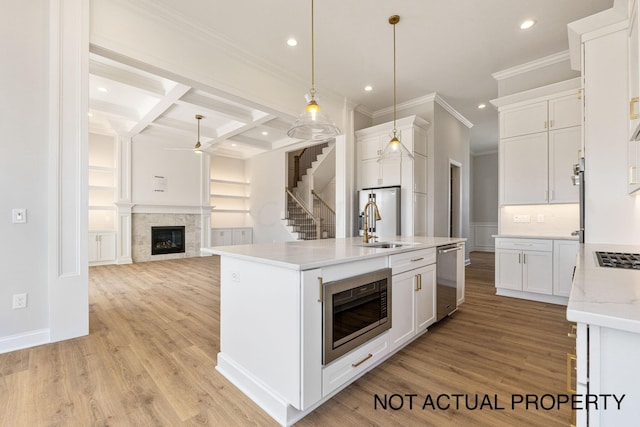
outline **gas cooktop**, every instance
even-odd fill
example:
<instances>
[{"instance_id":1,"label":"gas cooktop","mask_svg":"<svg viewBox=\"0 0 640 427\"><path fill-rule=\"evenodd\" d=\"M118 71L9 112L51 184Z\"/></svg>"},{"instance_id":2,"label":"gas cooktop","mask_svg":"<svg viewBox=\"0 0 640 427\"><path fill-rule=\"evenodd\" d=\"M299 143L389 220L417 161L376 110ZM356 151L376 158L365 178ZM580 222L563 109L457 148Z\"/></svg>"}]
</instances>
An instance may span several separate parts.
<instances>
[{"instance_id":1,"label":"gas cooktop","mask_svg":"<svg viewBox=\"0 0 640 427\"><path fill-rule=\"evenodd\" d=\"M601 267L605 267L620 268L640 270L640 254L634 253L605 252L604 252L596 252L598 262Z\"/></svg>"}]
</instances>

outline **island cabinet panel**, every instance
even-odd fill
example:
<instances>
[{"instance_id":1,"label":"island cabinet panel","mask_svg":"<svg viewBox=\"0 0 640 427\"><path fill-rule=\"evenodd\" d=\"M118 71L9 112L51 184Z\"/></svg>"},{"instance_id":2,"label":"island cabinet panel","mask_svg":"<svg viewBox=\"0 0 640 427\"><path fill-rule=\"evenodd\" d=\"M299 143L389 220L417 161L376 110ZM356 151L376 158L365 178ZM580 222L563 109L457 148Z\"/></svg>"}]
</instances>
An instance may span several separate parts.
<instances>
[{"instance_id":1,"label":"island cabinet panel","mask_svg":"<svg viewBox=\"0 0 640 427\"><path fill-rule=\"evenodd\" d=\"M228 257L221 257L221 285L220 296L222 303L220 317L220 352L235 365L241 366L254 382L267 385L272 393L296 407L300 407L301 339L300 298L300 271L259 263L253 263Z\"/></svg>"},{"instance_id":2,"label":"island cabinet panel","mask_svg":"<svg viewBox=\"0 0 640 427\"><path fill-rule=\"evenodd\" d=\"M323 275L322 269L315 269L301 272L302 288L301 296L302 320L303 346L301 350L302 382L301 406L297 409L303 410L307 409L318 402L322 397L322 359L323 327L322 323L323 313L322 297Z\"/></svg>"}]
</instances>

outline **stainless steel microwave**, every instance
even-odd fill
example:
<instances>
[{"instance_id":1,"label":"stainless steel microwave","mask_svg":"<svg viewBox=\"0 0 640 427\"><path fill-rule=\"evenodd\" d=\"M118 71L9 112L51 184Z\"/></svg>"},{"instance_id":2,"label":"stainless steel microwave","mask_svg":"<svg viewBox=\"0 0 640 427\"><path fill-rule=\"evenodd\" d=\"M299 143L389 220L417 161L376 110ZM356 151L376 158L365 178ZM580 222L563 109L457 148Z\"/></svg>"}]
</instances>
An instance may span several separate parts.
<instances>
[{"instance_id":1,"label":"stainless steel microwave","mask_svg":"<svg viewBox=\"0 0 640 427\"><path fill-rule=\"evenodd\" d=\"M323 364L325 365L370 340L385 331L391 328L391 269L387 268L372 272L324 284L323 297L323 333L324 339Z\"/></svg>"}]
</instances>

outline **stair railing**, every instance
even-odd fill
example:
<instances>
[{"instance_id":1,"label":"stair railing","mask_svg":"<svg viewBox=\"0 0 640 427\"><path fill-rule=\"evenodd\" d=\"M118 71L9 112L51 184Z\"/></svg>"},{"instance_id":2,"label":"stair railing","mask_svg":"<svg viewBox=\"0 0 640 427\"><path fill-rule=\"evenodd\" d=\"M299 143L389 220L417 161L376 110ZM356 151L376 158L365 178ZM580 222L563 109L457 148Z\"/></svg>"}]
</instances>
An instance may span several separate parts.
<instances>
[{"instance_id":1,"label":"stair railing","mask_svg":"<svg viewBox=\"0 0 640 427\"><path fill-rule=\"evenodd\" d=\"M328 143L322 143L314 146L306 147L299 155L294 157L294 176L293 185L295 186L297 183L306 172L306 170L310 168L312 164L322 152L323 148L328 147Z\"/></svg>"},{"instance_id":2,"label":"stair railing","mask_svg":"<svg viewBox=\"0 0 640 427\"><path fill-rule=\"evenodd\" d=\"M313 213L294 195L288 187L285 188L287 200L287 219L293 219L299 231L303 233L303 240L312 240L311 238L307 238L315 233L316 239L322 239L322 228L323 221L321 218L315 217ZM294 218L290 218L289 205L294 204L301 208L305 215L301 221Z\"/></svg>"},{"instance_id":3,"label":"stair railing","mask_svg":"<svg viewBox=\"0 0 640 427\"><path fill-rule=\"evenodd\" d=\"M327 238L335 238L335 227L336 229L335 211L313 190L311 190L313 198L313 207L315 216L322 220L322 231L321 238L325 238L325 232Z\"/></svg>"}]
</instances>

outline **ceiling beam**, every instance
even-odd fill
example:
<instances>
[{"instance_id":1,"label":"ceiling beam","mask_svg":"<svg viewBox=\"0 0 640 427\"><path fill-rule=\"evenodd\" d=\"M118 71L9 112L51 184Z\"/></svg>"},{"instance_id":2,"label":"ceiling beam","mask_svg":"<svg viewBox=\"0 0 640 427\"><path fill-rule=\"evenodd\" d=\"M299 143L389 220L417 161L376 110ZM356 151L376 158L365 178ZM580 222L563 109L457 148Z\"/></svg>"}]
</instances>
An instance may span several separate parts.
<instances>
[{"instance_id":1,"label":"ceiling beam","mask_svg":"<svg viewBox=\"0 0 640 427\"><path fill-rule=\"evenodd\" d=\"M90 74L123 84L134 88L138 90L157 97L161 97L165 95L166 91L161 81L150 77L148 77L106 64L98 62L94 60L90 60L89 67Z\"/></svg>"},{"instance_id":2,"label":"ceiling beam","mask_svg":"<svg viewBox=\"0 0 640 427\"><path fill-rule=\"evenodd\" d=\"M218 114L227 118L245 123L253 121L253 116L250 110L233 105L199 94L194 91L190 91L181 98L180 102L190 104L194 106L203 108L214 111Z\"/></svg>"},{"instance_id":3,"label":"ceiling beam","mask_svg":"<svg viewBox=\"0 0 640 427\"><path fill-rule=\"evenodd\" d=\"M249 130L260 126L269 121L274 119L274 116L270 115L265 115L263 117L227 133L221 135L213 141L212 140L212 145L220 144L219 143L236 137ZM259 141L261 145L246 144L258 147L265 150L269 150L272 148L270 142L256 140L252 138L248 138L254 141Z\"/></svg>"},{"instance_id":4,"label":"ceiling beam","mask_svg":"<svg viewBox=\"0 0 640 427\"><path fill-rule=\"evenodd\" d=\"M128 137L132 138L144 130L148 126L164 113L191 89L189 86L178 84L173 88L152 108L140 120L130 131Z\"/></svg>"}]
</instances>

